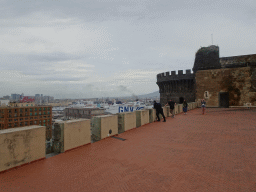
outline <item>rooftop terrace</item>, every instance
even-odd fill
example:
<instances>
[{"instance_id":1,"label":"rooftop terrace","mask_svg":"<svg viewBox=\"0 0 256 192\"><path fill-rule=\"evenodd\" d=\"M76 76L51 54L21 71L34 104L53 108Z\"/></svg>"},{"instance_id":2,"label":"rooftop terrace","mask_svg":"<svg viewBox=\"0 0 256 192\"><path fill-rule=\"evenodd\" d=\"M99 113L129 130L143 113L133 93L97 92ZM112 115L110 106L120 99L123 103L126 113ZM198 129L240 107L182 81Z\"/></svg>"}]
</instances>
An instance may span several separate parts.
<instances>
[{"instance_id":1,"label":"rooftop terrace","mask_svg":"<svg viewBox=\"0 0 256 192\"><path fill-rule=\"evenodd\" d=\"M179 114L174 118L168 117L166 122L156 122L119 134L118 137L125 139L125 141L113 138L109 138L42 160L24 166L0 173L0 191L112 191L155 191L226 191L256 191L256 117L256 110L224 109L215 108L206 110L206 115L201 115L201 109L190 110L187 115Z\"/></svg>"}]
</instances>

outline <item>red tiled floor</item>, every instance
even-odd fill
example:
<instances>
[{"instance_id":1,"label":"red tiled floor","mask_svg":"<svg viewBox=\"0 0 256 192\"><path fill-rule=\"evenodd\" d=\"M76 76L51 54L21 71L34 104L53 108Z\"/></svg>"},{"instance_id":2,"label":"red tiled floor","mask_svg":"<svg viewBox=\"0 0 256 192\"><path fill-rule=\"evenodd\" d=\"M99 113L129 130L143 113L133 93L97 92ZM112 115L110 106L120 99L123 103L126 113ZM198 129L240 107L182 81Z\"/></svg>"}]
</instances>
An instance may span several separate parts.
<instances>
[{"instance_id":1,"label":"red tiled floor","mask_svg":"<svg viewBox=\"0 0 256 192\"><path fill-rule=\"evenodd\" d=\"M34 163L0 174L0 191L105 191L180 191L212 191L216 192L225 191L256 191L256 111L227 109L207 109L206 115L201 115L201 109L195 109L186 115L180 114L173 119L169 117L166 122L156 122L118 135L126 141L110 138Z\"/></svg>"}]
</instances>

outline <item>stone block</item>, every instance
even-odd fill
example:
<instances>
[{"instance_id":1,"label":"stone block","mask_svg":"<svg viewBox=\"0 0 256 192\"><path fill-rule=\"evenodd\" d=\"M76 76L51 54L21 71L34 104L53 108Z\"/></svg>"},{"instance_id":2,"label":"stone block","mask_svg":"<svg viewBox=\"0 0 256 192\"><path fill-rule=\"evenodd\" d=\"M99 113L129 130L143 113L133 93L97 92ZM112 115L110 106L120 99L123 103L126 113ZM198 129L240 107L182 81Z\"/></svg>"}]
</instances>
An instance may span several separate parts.
<instances>
[{"instance_id":1,"label":"stone block","mask_svg":"<svg viewBox=\"0 0 256 192\"><path fill-rule=\"evenodd\" d=\"M46 126L46 140L49 141L52 139L52 126L50 125L48 126Z\"/></svg>"},{"instance_id":2,"label":"stone block","mask_svg":"<svg viewBox=\"0 0 256 192\"><path fill-rule=\"evenodd\" d=\"M171 75L176 75L176 71L171 71Z\"/></svg>"},{"instance_id":3,"label":"stone block","mask_svg":"<svg viewBox=\"0 0 256 192\"><path fill-rule=\"evenodd\" d=\"M17 128L13 128L4 130L0 130L0 152L1 156L0 161L0 172L18 166L40 159L45 158L46 152L46 146L45 142L46 140L46 130L45 126L39 126L33 125L35 126L30 126Z\"/></svg>"},{"instance_id":4,"label":"stone block","mask_svg":"<svg viewBox=\"0 0 256 192\"><path fill-rule=\"evenodd\" d=\"M170 115L170 106L166 106L167 112L166 118L167 117L171 116Z\"/></svg>"},{"instance_id":5,"label":"stone block","mask_svg":"<svg viewBox=\"0 0 256 192\"><path fill-rule=\"evenodd\" d=\"M52 147L50 142L47 142L46 145L46 154L49 154L53 152Z\"/></svg>"},{"instance_id":6,"label":"stone block","mask_svg":"<svg viewBox=\"0 0 256 192\"><path fill-rule=\"evenodd\" d=\"M53 136L54 141L53 142L53 151L56 153L63 153L64 151L64 124L59 123L55 123L54 125Z\"/></svg>"},{"instance_id":7,"label":"stone block","mask_svg":"<svg viewBox=\"0 0 256 192\"><path fill-rule=\"evenodd\" d=\"M166 118L167 116L167 106L161 108L163 108L163 113Z\"/></svg>"},{"instance_id":8,"label":"stone block","mask_svg":"<svg viewBox=\"0 0 256 192\"><path fill-rule=\"evenodd\" d=\"M65 123L63 123L64 127L64 151L65 151L81 146L91 143L91 134L90 119L79 119L75 120L65 121Z\"/></svg>"},{"instance_id":9,"label":"stone block","mask_svg":"<svg viewBox=\"0 0 256 192\"><path fill-rule=\"evenodd\" d=\"M178 104L177 107L178 108L177 112L178 114L183 112L183 105L182 104Z\"/></svg>"},{"instance_id":10,"label":"stone block","mask_svg":"<svg viewBox=\"0 0 256 192\"><path fill-rule=\"evenodd\" d=\"M116 115L101 115L103 116L99 116L93 117L92 122L92 134L95 140L100 140L105 138L108 137L118 134L118 116Z\"/></svg>"},{"instance_id":11,"label":"stone block","mask_svg":"<svg viewBox=\"0 0 256 192\"><path fill-rule=\"evenodd\" d=\"M136 127L139 127L148 123L149 123L149 110L137 110L136 113Z\"/></svg>"},{"instance_id":12,"label":"stone block","mask_svg":"<svg viewBox=\"0 0 256 192\"><path fill-rule=\"evenodd\" d=\"M58 141L53 141L53 152L56 153L63 153L64 151L64 142Z\"/></svg>"},{"instance_id":13,"label":"stone block","mask_svg":"<svg viewBox=\"0 0 256 192\"><path fill-rule=\"evenodd\" d=\"M64 127L60 125L62 124L58 123L55 123L54 126L53 136L55 141L63 141L64 139Z\"/></svg>"},{"instance_id":14,"label":"stone block","mask_svg":"<svg viewBox=\"0 0 256 192\"><path fill-rule=\"evenodd\" d=\"M119 113L118 116L118 133L122 133L126 131L131 129L136 128L136 112L126 112L124 113Z\"/></svg>"},{"instance_id":15,"label":"stone block","mask_svg":"<svg viewBox=\"0 0 256 192\"><path fill-rule=\"evenodd\" d=\"M191 103L188 103L187 111L188 109L188 111L192 109Z\"/></svg>"},{"instance_id":16,"label":"stone block","mask_svg":"<svg viewBox=\"0 0 256 192\"><path fill-rule=\"evenodd\" d=\"M152 108L153 109L149 109L149 122L151 123L155 121L156 121L156 110Z\"/></svg>"}]
</instances>

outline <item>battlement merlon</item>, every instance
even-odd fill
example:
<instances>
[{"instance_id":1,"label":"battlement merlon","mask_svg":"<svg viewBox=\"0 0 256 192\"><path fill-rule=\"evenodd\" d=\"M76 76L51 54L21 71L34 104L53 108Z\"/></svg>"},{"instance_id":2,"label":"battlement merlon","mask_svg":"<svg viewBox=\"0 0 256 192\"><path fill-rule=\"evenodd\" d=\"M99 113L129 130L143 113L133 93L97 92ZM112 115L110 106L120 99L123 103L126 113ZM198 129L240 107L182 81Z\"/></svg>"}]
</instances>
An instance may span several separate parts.
<instances>
[{"instance_id":1,"label":"battlement merlon","mask_svg":"<svg viewBox=\"0 0 256 192\"><path fill-rule=\"evenodd\" d=\"M185 74L183 74L183 70L178 70L178 74L176 74L176 71L171 71L171 76L169 72L161 73L157 75L157 81L158 83L161 82L175 80L181 80L190 79L194 79L194 74L193 72L192 74L190 69L187 69Z\"/></svg>"}]
</instances>

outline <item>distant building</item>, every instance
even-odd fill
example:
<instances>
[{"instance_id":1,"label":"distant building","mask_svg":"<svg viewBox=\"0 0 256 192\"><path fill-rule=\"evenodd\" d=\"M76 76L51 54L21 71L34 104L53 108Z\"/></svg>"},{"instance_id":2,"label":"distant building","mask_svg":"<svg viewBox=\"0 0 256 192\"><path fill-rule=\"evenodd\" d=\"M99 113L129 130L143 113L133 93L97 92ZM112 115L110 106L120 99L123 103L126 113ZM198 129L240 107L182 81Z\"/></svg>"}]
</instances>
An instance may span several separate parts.
<instances>
[{"instance_id":1,"label":"distant building","mask_svg":"<svg viewBox=\"0 0 256 192\"><path fill-rule=\"evenodd\" d=\"M11 94L11 101L20 101L21 97L21 95L19 94Z\"/></svg>"},{"instance_id":2,"label":"distant building","mask_svg":"<svg viewBox=\"0 0 256 192\"><path fill-rule=\"evenodd\" d=\"M35 94L35 103L40 104L44 104L53 103L54 101L54 97L50 96L43 96L43 94Z\"/></svg>"},{"instance_id":3,"label":"distant building","mask_svg":"<svg viewBox=\"0 0 256 192\"><path fill-rule=\"evenodd\" d=\"M35 106L35 103L22 103L10 102L9 105L11 107L30 107Z\"/></svg>"},{"instance_id":4,"label":"distant building","mask_svg":"<svg viewBox=\"0 0 256 192\"><path fill-rule=\"evenodd\" d=\"M104 109L96 108L67 108L64 110L65 118L67 118L67 119L71 117L72 118L83 118L90 119L94 116L103 115L105 114L105 110Z\"/></svg>"},{"instance_id":5,"label":"distant building","mask_svg":"<svg viewBox=\"0 0 256 192\"><path fill-rule=\"evenodd\" d=\"M10 101L11 100L0 100L0 106L8 106Z\"/></svg>"},{"instance_id":6,"label":"distant building","mask_svg":"<svg viewBox=\"0 0 256 192\"><path fill-rule=\"evenodd\" d=\"M50 103L54 101L54 97L50 96L44 96L42 99L42 103L46 103L44 104L49 103Z\"/></svg>"},{"instance_id":7,"label":"distant building","mask_svg":"<svg viewBox=\"0 0 256 192\"><path fill-rule=\"evenodd\" d=\"M7 129L11 128L22 127L32 125L39 125L46 126L48 127L52 125L52 107L50 106L25 106L21 107L0 107L0 130L3 129Z\"/></svg>"},{"instance_id":8,"label":"distant building","mask_svg":"<svg viewBox=\"0 0 256 192\"><path fill-rule=\"evenodd\" d=\"M6 100L10 100L12 98L8 95L2 97Z\"/></svg>"}]
</instances>

